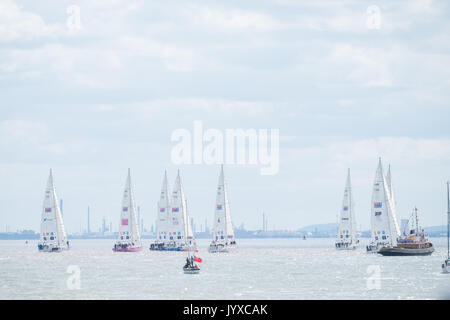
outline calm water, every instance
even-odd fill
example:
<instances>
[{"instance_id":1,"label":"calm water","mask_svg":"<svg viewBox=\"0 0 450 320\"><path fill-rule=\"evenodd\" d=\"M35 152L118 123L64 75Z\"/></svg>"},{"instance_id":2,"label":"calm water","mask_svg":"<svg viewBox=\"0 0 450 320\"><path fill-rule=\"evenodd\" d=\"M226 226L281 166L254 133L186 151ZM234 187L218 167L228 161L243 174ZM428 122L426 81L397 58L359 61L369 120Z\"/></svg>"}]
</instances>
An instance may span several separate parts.
<instances>
[{"instance_id":1,"label":"calm water","mask_svg":"<svg viewBox=\"0 0 450 320\"><path fill-rule=\"evenodd\" d=\"M450 298L450 274L441 274L441 266L446 248L446 238L433 239L436 249L431 257L387 257L366 254L364 238L360 249L353 251L335 251L333 239L257 239L239 240L236 252L225 254L209 254L206 250L209 240L199 240L200 255L203 259L201 275L184 275L181 269L186 255L180 252L149 252L148 247L152 240L144 240L145 249L139 253L112 253L113 240L72 240L72 250L60 253L38 253L36 247L37 241L0 241L0 299L7 299L435 299ZM71 265L79 266L81 286L80 290L69 290L66 283L69 276L66 269Z\"/></svg>"}]
</instances>

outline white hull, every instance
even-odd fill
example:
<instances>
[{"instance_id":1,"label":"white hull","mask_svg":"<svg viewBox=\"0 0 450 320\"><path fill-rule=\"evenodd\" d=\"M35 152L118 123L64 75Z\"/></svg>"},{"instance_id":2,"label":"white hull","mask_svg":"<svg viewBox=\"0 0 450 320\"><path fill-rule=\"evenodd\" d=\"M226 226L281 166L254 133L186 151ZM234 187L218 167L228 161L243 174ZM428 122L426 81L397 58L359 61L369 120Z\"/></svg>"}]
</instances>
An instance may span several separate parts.
<instances>
[{"instance_id":1,"label":"white hull","mask_svg":"<svg viewBox=\"0 0 450 320\"><path fill-rule=\"evenodd\" d=\"M38 250L39 248L39 252L59 252L67 250L69 250L69 247L61 247L45 246L41 247L43 248L39 247Z\"/></svg>"},{"instance_id":2,"label":"white hull","mask_svg":"<svg viewBox=\"0 0 450 320\"><path fill-rule=\"evenodd\" d=\"M379 247L378 246L370 245L368 246L366 246L366 252L370 254L377 254L379 250Z\"/></svg>"},{"instance_id":3,"label":"white hull","mask_svg":"<svg viewBox=\"0 0 450 320\"><path fill-rule=\"evenodd\" d=\"M183 268L184 273L187 274L198 274L200 273L200 269L199 268L195 269L191 268Z\"/></svg>"},{"instance_id":4,"label":"white hull","mask_svg":"<svg viewBox=\"0 0 450 320\"><path fill-rule=\"evenodd\" d=\"M336 247L336 250L356 250L357 248L357 246L353 245L354 246L342 247Z\"/></svg>"},{"instance_id":5,"label":"white hull","mask_svg":"<svg viewBox=\"0 0 450 320\"><path fill-rule=\"evenodd\" d=\"M212 253L224 253L232 251L236 248L236 245L220 245L218 246L210 246L208 249L209 252Z\"/></svg>"}]
</instances>

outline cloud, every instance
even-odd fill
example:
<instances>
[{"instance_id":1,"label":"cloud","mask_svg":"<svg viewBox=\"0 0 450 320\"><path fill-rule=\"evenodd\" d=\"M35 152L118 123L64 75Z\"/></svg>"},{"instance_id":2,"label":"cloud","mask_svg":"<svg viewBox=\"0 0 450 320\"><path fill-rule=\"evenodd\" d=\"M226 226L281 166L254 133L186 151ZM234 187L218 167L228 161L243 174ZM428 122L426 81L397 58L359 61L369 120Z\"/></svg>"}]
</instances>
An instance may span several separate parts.
<instances>
[{"instance_id":1,"label":"cloud","mask_svg":"<svg viewBox=\"0 0 450 320\"><path fill-rule=\"evenodd\" d=\"M346 167L352 164L360 165L366 163L373 163L379 156L390 162L401 163L410 165L420 162L433 161L435 160L443 163L450 160L450 139L415 139L407 137L378 137L380 138L366 139L336 140L327 144L318 145L310 147L290 148L286 150L287 154L287 159L307 159L314 162L316 161L321 162L325 161L340 166Z\"/></svg>"},{"instance_id":2,"label":"cloud","mask_svg":"<svg viewBox=\"0 0 450 320\"><path fill-rule=\"evenodd\" d=\"M390 70L390 64L393 59L392 53L376 48L366 48L358 47L348 44L338 44L333 49L329 58L329 62L345 65L347 69L347 78L354 82L358 82L362 85L372 87L388 87L392 86L393 79Z\"/></svg>"},{"instance_id":3,"label":"cloud","mask_svg":"<svg viewBox=\"0 0 450 320\"><path fill-rule=\"evenodd\" d=\"M47 125L43 122L20 120L5 120L0 122L0 144L4 146L13 146L18 144L23 145L35 144L40 142L47 138L49 131Z\"/></svg>"},{"instance_id":4,"label":"cloud","mask_svg":"<svg viewBox=\"0 0 450 320\"><path fill-rule=\"evenodd\" d=\"M18 5L11 0L2 0L0 3L0 42L8 42L18 40L22 41L25 40L33 40L44 37L57 37L65 32L64 27L60 24L46 24L42 18L37 14L22 10Z\"/></svg>"}]
</instances>

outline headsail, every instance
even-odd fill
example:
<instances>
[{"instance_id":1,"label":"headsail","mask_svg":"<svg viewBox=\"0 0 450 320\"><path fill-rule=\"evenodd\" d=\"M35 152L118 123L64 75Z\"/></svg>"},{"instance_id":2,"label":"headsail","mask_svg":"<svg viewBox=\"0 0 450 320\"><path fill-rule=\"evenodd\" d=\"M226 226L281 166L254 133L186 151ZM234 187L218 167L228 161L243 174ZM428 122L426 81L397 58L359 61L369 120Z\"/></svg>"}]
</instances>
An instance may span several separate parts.
<instances>
[{"instance_id":1,"label":"headsail","mask_svg":"<svg viewBox=\"0 0 450 320\"><path fill-rule=\"evenodd\" d=\"M350 175L350 169L348 169L348 173L344 193L341 211L340 215L339 228L336 242L346 245L356 245L357 241L356 232L356 223L354 213L354 206L352 196L351 182Z\"/></svg>"},{"instance_id":2,"label":"headsail","mask_svg":"<svg viewBox=\"0 0 450 320\"><path fill-rule=\"evenodd\" d=\"M196 246L195 241L190 219L187 208L187 204L186 201L179 171L178 172L174 185L173 189L171 205L172 227L172 231L169 235L175 237L174 241L179 245Z\"/></svg>"},{"instance_id":3,"label":"headsail","mask_svg":"<svg viewBox=\"0 0 450 320\"><path fill-rule=\"evenodd\" d=\"M52 171L50 168L50 174L48 180L44 198L41 220L40 245L41 244L63 249L68 247L67 237L64 226L58 199L53 179Z\"/></svg>"},{"instance_id":4,"label":"headsail","mask_svg":"<svg viewBox=\"0 0 450 320\"><path fill-rule=\"evenodd\" d=\"M235 241L233 228L232 224L228 199L227 187L224 176L223 164L222 166L218 184L216 200L215 215L213 234L213 241L217 244L223 244L225 245Z\"/></svg>"},{"instance_id":5,"label":"headsail","mask_svg":"<svg viewBox=\"0 0 450 320\"><path fill-rule=\"evenodd\" d=\"M168 188L167 171L165 173L161 189L160 199L158 203L158 208L157 235L157 243L166 243L169 239L169 231L171 234L172 228L169 227L172 225L170 200L169 197Z\"/></svg>"},{"instance_id":6,"label":"headsail","mask_svg":"<svg viewBox=\"0 0 450 320\"><path fill-rule=\"evenodd\" d=\"M122 203L119 227L119 233L118 244L126 244L134 246L141 246L141 241L138 224L136 212L136 208L133 188L132 187L131 180L130 169L128 169L128 175L126 180Z\"/></svg>"},{"instance_id":7,"label":"headsail","mask_svg":"<svg viewBox=\"0 0 450 320\"><path fill-rule=\"evenodd\" d=\"M400 232L395 212L395 207L392 205L391 192L384 175L380 157L374 181L371 208L371 225L372 227L371 232L372 242L378 245L396 245Z\"/></svg>"}]
</instances>

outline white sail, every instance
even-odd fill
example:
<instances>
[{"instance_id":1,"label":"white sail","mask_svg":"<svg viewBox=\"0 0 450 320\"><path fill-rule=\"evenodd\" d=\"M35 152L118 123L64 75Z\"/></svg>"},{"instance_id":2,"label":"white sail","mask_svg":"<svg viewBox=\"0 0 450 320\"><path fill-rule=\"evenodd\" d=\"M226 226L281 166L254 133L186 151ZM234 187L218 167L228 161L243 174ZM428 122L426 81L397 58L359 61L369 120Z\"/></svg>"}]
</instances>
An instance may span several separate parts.
<instances>
[{"instance_id":1,"label":"white sail","mask_svg":"<svg viewBox=\"0 0 450 320\"><path fill-rule=\"evenodd\" d=\"M172 230L169 234L169 236L173 236L175 241L177 245L184 246L186 245L191 246L195 246L195 241L192 229L190 218L188 213L186 201L179 171L178 172L177 177L174 184L172 196L171 206L172 226Z\"/></svg>"},{"instance_id":2,"label":"white sail","mask_svg":"<svg viewBox=\"0 0 450 320\"><path fill-rule=\"evenodd\" d=\"M393 207L389 188L384 175L381 160L380 158L376 173L373 188L371 208L371 232L372 242L377 245L396 245L400 232L395 212L395 207Z\"/></svg>"},{"instance_id":3,"label":"white sail","mask_svg":"<svg viewBox=\"0 0 450 320\"><path fill-rule=\"evenodd\" d=\"M215 215L214 225L213 232L213 243L227 245L235 241L233 228L231 220L230 210L229 206L228 197L227 187L224 176L223 165L222 166L218 184L216 200Z\"/></svg>"},{"instance_id":4,"label":"white sail","mask_svg":"<svg viewBox=\"0 0 450 320\"><path fill-rule=\"evenodd\" d=\"M395 201L394 192L393 188L391 171L391 167L389 164L388 169L386 175L386 183L389 191L389 195L391 200L391 205L394 211L395 211L396 204Z\"/></svg>"},{"instance_id":5,"label":"white sail","mask_svg":"<svg viewBox=\"0 0 450 320\"><path fill-rule=\"evenodd\" d=\"M356 224L354 212L354 205L352 195L351 183L350 174L350 169L348 169L348 173L344 193L341 211L340 216L338 233L336 242L344 245L345 246L355 246L357 242L356 231Z\"/></svg>"},{"instance_id":6,"label":"white sail","mask_svg":"<svg viewBox=\"0 0 450 320\"><path fill-rule=\"evenodd\" d=\"M141 240L139 232L139 229L136 212L136 208L134 194L131 182L130 170L128 170L128 175L126 180L122 203L119 226L118 244L126 244L137 247L141 245Z\"/></svg>"},{"instance_id":7,"label":"white sail","mask_svg":"<svg viewBox=\"0 0 450 320\"><path fill-rule=\"evenodd\" d=\"M168 188L167 171L165 173L161 189L160 199L158 203L158 210L157 231L156 229L157 235L157 243L166 243L170 240L171 241L175 240L172 233L169 238L169 232L171 233L173 228L172 227L172 216L171 211L170 200L168 192Z\"/></svg>"},{"instance_id":8,"label":"white sail","mask_svg":"<svg viewBox=\"0 0 450 320\"><path fill-rule=\"evenodd\" d=\"M68 248L68 244L67 237L64 226L54 183L53 179L52 170L50 170L50 174L48 180L44 198L41 220L40 245L63 249Z\"/></svg>"}]
</instances>

